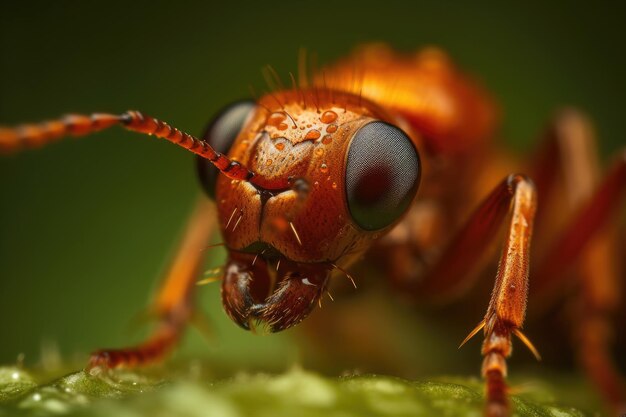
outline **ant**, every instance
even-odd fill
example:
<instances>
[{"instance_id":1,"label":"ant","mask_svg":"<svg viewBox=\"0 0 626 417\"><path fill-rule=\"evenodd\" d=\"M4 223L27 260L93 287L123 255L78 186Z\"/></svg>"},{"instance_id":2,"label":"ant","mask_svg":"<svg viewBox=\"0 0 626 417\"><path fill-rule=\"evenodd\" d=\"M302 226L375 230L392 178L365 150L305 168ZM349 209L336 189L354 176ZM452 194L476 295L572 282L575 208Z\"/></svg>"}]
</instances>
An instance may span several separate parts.
<instances>
[{"instance_id":1,"label":"ant","mask_svg":"<svg viewBox=\"0 0 626 417\"><path fill-rule=\"evenodd\" d=\"M299 324L312 312L326 290L331 277L340 274L354 280L347 269L366 256L383 267L393 287L416 299L459 296L481 276L470 272L484 268L483 252L505 232L491 297L484 316L463 342L483 331L482 372L486 385L486 416L510 415L506 378L513 337L517 337L539 359L539 353L522 331L528 296L551 300L570 279L579 282L575 333L581 366L615 411L626 407L624 383L610 355L611 317L619 308L618 283L620 277L613 252L617 244L615 230L609 228L623 202L626 179L626 151L621 151L612 167L601 177L597 166L592 125L582 113L568 108L556 114L546 131L537 155L526 162L502 167L503 157L493 140L497 121L497 106L485 90L457 67L439 49L427 48L414 54L400 54L383 45L367 45L344 60L308 76L305 68L290 88L281 87L256 100L236 102L219 112L200 139L136 110L120 114L70 115L58 120L0 130L0 150L11 152L37 147L66 136L84 136L115 126L165 139L196 154L199 178L208 198L198 202L168 274L153 304L160 323L145 343L126 349L100 350L92 354L88 367L110 368L139 366L161 360L177 343L193 312L193 294L203 254L217 219L228 255L221 283L221 299L227 315L247 331L261 325L275 333ZM564 219L556 228L551 221L556 212ZM489 181L499 177L497 186Z\"/></svg>"}]
</instances>

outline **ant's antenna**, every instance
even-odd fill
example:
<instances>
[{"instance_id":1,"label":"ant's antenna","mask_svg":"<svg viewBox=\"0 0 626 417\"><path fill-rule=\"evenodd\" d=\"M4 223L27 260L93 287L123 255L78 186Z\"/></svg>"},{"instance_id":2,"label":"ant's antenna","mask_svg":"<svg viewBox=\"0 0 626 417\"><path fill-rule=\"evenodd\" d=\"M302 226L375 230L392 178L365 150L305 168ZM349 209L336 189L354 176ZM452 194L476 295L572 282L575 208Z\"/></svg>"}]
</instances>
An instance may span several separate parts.
<instances>
[{"instance_id":1,"label":"ant's antenna","mask_svg":"<svg viewBox=\"0 0 626 417\"><path fill-rule=\"evenodd\" d=\"M208 143L171 126L167 123L143 114L137 111L128 111L120 115L95 113L90 116L80 115L68 115L60 119L36 124L21 125L15 128L0 128L0 153L6 153L41 146L66 136L84 136L118 125L130 130L165 139L186 149L212 162L220 172L232 179L246 181L257 184L261 179L239 162L231 160L221 153L214 150Z\"/></svg>"}]
</instances>

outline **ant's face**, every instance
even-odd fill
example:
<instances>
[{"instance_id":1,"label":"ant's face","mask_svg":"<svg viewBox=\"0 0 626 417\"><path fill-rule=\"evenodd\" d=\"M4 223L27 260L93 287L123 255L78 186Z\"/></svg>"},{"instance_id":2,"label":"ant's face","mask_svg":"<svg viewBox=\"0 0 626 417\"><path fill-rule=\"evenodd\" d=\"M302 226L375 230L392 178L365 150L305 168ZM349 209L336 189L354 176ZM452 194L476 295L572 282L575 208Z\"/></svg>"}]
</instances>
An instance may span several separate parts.
<instances>
[{"instance_id":1,"label":"ant's face","mask_svg":"<svg viewBox=\"0 0 626 417\"><path fill-rule=\"evenodd\" d=\"M206 163L200 165L201 178L208 192L215 198L221 230L230 255L223 287L224 302L227 312L242 326L248 328L251 317L267 321L272 330L280 330L301 321L310 311L321 294L334 264L347 264L365 251L373 241L399 220L415 196L419 180L419 158L412 140L398 128L383 121L381 115L352 96L331 97L331 92L306 92L267 96L258 103L240 102L225 109L208 128L205 139L232 159L240 162L259 177L263 187L217 175ZM282 301L271 299L291 286L294 299L278 310L302 311L288 319L274 311ZM269 302L273 303L271 313L253 310L267 308Z\"/></svg>"}]
</instances>

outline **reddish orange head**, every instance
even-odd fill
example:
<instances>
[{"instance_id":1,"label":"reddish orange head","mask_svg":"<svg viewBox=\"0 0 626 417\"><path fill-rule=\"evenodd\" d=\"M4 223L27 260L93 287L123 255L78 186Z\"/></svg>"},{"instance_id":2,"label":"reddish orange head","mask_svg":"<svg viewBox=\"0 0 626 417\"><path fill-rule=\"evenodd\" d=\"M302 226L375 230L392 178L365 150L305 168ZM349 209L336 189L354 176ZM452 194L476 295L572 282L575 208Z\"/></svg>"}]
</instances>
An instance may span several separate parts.
<instances>
[{"instance_id":1,"label":"reddish orange head","mask_svg":"<svg viewBox=\"0 0 626 417\"><path fill-rule=\"evenodd\" d=\"M353 95L326 90L296 90L267 95L257 103L242 102L226 108L207 129L205 140L256 174L251 181L237 181L218 174L206 162L200 161L200 172L203 183L217 204L219 222L229 254L222 290L223 303L227 313L242 327L249 328L252 320L264 321L272 331L282 330L298 323L308 315L324 291L333 265L346 266L367 249L372 242L399 220L414 198L419 182L419 157L413 141L406 133L391 124L387 115L373 104Z\"/></svg>"}]
</instances>

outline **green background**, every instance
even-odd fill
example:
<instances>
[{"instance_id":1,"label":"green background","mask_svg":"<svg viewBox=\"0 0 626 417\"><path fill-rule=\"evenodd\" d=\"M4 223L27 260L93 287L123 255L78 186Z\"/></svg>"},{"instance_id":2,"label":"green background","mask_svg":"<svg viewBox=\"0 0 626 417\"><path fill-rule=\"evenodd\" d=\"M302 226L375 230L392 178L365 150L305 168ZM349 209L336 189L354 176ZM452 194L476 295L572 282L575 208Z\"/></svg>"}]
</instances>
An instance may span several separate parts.
<instances>
[{"instance_id":1,"label":"green background","mask_svg":"<svg viewBox=\"0 0 626 417\"><path fill-rule=\"evenodd\" d=\"M258 92L264 88L260 68L269 63L283 76L296 69L297 50L301 47L317 52L321 63L347 54L353 46L366 41L385 41L404 51L431 44L441 45L467 70L475 75L497 96L504 110L502 134L517 151L528 151L548 116L561 105L575 105L587 111L596 121L605 157L624 144L625 59L624 12L599 2L577 5L518 2L505 5L434 1L428 2L238 2L200 3L59 1L39 4L4 2L0 6L0 124L42 120L70 112L112 111L139 109L190 132L199 132L221 106L248 95L252 84ZM142 310L172 250L198 191L192 156L168 144L114 129L79 141L70 140L41 149L0 158L0 363L10 363L22 352L30 364L38 360L42 346L57 345L64 356L83 355L97 347L122 346L141 337L134 331L127 331L133 316ZM292 331L270 337L252 336L233 325L221 311L217 284L200 290L201 304L217 327L217 342L209 345L191 331L178 355L203 357L238 366L281 367L298 359ZM208 265L218 266L223 253L218 250Z\"/></svg>"}]
</instances>

